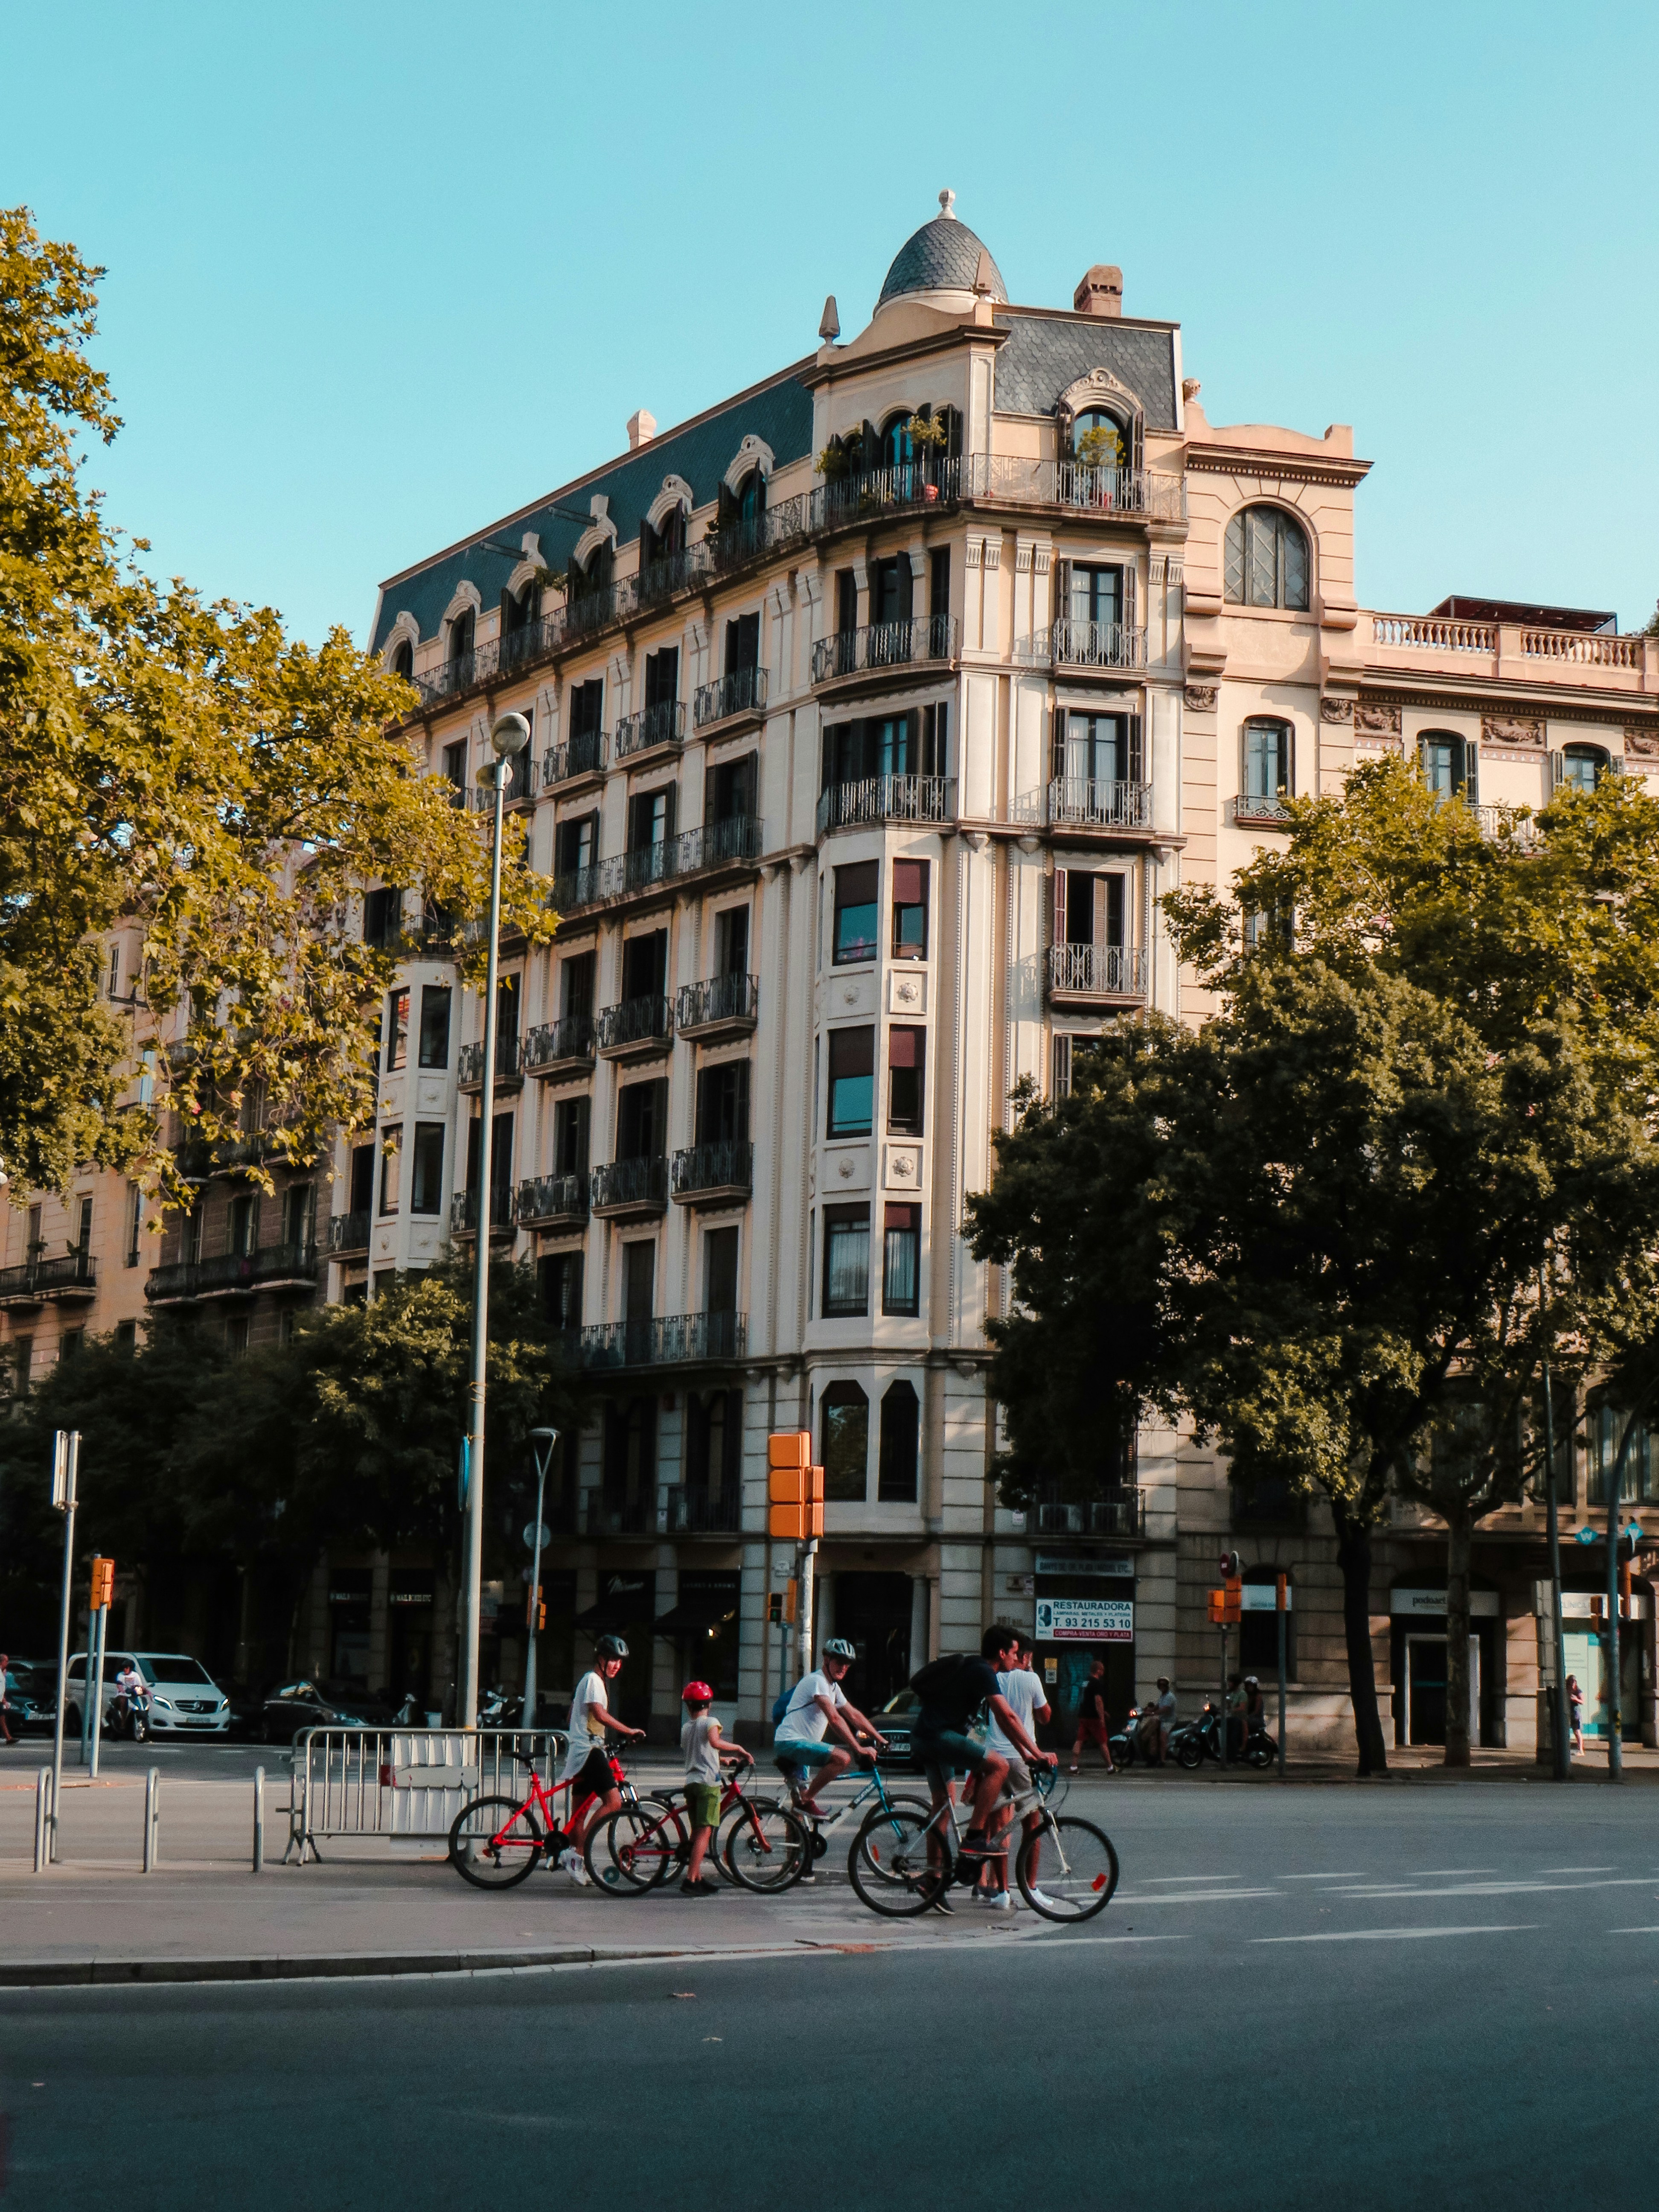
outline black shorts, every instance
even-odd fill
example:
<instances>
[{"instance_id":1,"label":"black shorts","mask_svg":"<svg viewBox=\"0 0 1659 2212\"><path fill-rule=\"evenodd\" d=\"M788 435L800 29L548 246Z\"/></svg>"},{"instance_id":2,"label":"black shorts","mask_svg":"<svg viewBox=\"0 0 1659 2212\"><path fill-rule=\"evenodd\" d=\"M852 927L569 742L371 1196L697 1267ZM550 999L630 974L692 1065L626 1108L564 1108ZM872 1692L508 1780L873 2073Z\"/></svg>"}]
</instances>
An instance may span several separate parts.
<instances>
[{"instance_id":1,"label":"black shorts","mask_svg":"<svg viewBox=\"0 0 1659 2212\"><path fill-rule=\"evenodd\" d=\"M590 1753L571 1784L567 1820L584 1799L591 1796L602 1798L617 1786L609 1758L605 1749L596 1747Z\"/></svg>"},{"instance_id":2,"label":"black shorts","mask_svg":"<svg viewBox=\"0 0 1659 2212\"><path fill-rule=\"evenodd\" d=\"M979 1772L985 1753L985 1746L958 1729L915 1729L912 1735L912 1751L931 1787L942 1794L948 1781L956 1775Z\"/></svg>"}]
</instances>

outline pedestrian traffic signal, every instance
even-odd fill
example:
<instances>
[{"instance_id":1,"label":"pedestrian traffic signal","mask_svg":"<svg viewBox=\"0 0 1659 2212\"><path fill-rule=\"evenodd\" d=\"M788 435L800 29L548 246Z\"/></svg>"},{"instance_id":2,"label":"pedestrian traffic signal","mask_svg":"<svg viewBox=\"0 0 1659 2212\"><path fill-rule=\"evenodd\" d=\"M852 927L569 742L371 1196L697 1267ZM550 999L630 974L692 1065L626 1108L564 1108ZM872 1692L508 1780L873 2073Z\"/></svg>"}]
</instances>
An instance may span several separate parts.
<instances>
[{"instance_id":1,"label":"pedestrian traffic signal","mask_svg":"<svg viewBox=\"0 0 1659 2212\"><path fill-rule=\"evenodd\" d=\"M1242 1581L1231 1579L1220 1589L1208 1591L1209 1620L1212 1625L1224 1627L1238 1624L1242 1617Z\"/></svg>"},{"instance_id":2,"label":"pedestrian traffic signal","mask_svg":"<svg viewBox=\"0 0 1659 2212\"><path fill-rule=\"evenodd\" d=\"M793 1468L806 1468L811 1463L811 1432L807 1431L772 1431L769 1437L769 1468L774 1469Z\"/></svg>"},{"instance_id":3,"label":"pedestrian traffic signal","mask_svg":"<svg viewBox=\"0 0 1659 2212\"><path fill-rule=\"evenodd\" d=\"M824 1469L802 1462L785 1465L771 1464L769 1468L769 1534L775 1539L800 1542L822 1536L823 1530ZM773 1447L782 1442L793 1443L793 1437L770 1438Z\"/></svg>"},{"instance_id":4,"label":"pedestrian traffic signal","mask_svg":"<svg viewBox=\"0 0 1659 2212\"><path fill-rule=\"evenodd\" d=\"M783 1599L781 1592L774 1592L768 1595L768 1621L770 1626L781 1626L783 1620Z\"/></svg>"},{"instance_id":5,"label":"pedestrian traffic signal","mask_svg":"<svg viewBox=\"0 0 1659 2212\"><path fill-rule=\"evenodd\" d=\"M112 1558L94 1557L91 1564L90 1607L94 1612L108 1607L112 1602L115 1563Z\"/></svg>"}]
</instances>

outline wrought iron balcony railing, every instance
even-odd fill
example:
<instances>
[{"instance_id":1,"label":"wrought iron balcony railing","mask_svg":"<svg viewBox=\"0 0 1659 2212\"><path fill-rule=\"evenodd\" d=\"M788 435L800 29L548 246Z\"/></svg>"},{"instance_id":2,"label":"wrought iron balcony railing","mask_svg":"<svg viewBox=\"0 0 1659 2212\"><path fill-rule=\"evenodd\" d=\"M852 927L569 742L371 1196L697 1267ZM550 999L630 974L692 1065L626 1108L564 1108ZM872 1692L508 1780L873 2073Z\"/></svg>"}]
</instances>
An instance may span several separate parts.
<instances>
[{"instance_id":1,"label":"wrought iron balcony railing","mask_svg":"<svg viewBox=\"0 0 1659 2212\"><path fill-rule=\"evenodd\" d=\"M819 639L813 647L812 680L817 684L860 672L953 659L957 650L958 627L956 618L946 614L862 626Z\"/></svg>"},{"instance_id":2,"label":"wrought iron balcony railing","mask_svg":"<svg viewBox=\"0 0 1659 2212\"><path fill-rule=\"evenodd\" d=\"M676 1200L724 1194L748 1195L753 1188L753 1142L732 1139L695 1146L676 1152L672 1158L672 1189Z\"/></svg>"},{"instance_id":3,"label":"wrought iron balcony railing","mask_svg":"<svg viewBox=\"0 0 1659 2212\"><path fill-rule=\"evenodd\" d=\"M1140 472L1082 463L980 454L963 462L962 496L1118 514L1127 517L1178 521L1187 518L1185 477L1159 471Z\"/></svg>"},{"instance_id":4,"label":"wrought iron balcony railing","mask_svg":"<svg viewBox=\"0 0 1659 2212\"><path fill-rule=\"evenodd\" d=\"M589 1180L586 1170L529 1179L520 1182L515 1200L517 1221L544 1224L586 1223L589 1214Z\"/></svg>"},{"instance_id":5,"label":"wrought iron balcony railing","mask_svg":"<svg viewBox=\"0 0 1659 2212\"><path fill-rule=\"evenodd\" d=\"M610 864L596 863L560 873L555 877L546 901L549 909L561 915L569 915L603 902L606 893L602 887L605 868Z\"/></svg>"},{"instance_id":6,"label":"wrought iron balcony railing","mask_svg":"<svg viewBox=\"0 0 1659 2212\"><path fill-rule=\"evenodd\" d=\"M592 1211L599 1213L637 1208L665 1211L667 1204L668 1164L665 1155L657 1154L601 1164L590 1170L590 1204Z\"/></svg>"},{"instance_id":7,"label":"wrought iron balcony railing","mask_svg":"<svg viewBox=\"0 0 1659 2212\"><path fill-rule=\"evenodd\" d=\"M594 1024L595 1043L600 1054L656 1044L665 1046L672 1042L673 1031L673 1007L665 997L641 995L600 1010Z\"/></svg>"},{"instance_id":8,"label":"wrought iron balcony railing","mask_svg":"<svg viewBox=\"0 0 1659 2212\"><path fill-rule=\"evenodd\" d=\"M735 1534L742 1531L742 1504L740 1492L735 1486L714 1491L678 1485L665 1487L659 1517L659 1534Z\"/></svg>"},{"instance_id":9,"label":"wrought iron balcony railing","mask_svg":"<svg viewBox=\"0 0 1659 2212\"><path fill-rule=\"evenodd\" d=\"M1091 1498L1063 1500L1051 1491L1037 1498L1035 1516L1039 1534L1082 1535L1130 1540L1145 1537L1145 1496L1138 1487L1111 1487Z\"/></svg>"},{"instance_id":10,"label":"wrought iron balcony railing","mask_svg":"<svg viewBox=\"0 0 1659 2212\"><path fill-rule=\"evenodd\" d=\"M580 1352L583 1367L597 1369L728 1362L746 1355L746 1316L734 1312L694 1314L595 1325L582 1329Z\"/></svg>"},{"instance_id":11,"label":"wrought iron balcony railing","mask_svg":"<svg viewBox=\"0 0 1659 2212\"><path fill-rule=\"evenodd\" d=\"M592 1063L594 1048L594 1024L591 1014L574 1014L532 1028L525 1036L522 1051L522 1067L526 1073L542 1073L557 1066Z\"/></svg>"},{"instance_id":12,"label":"wrought iron balcony railing","mask_svg":"<svg viewBox=\"0 0 1659 2212\"><path fill-rule=\"evenodd\" d=\"M1231 809L1234 821L1240 824L1262 824L1283 827L1290 818L1285 794L1239 794L1232 800Z\"/></svg>"},{"instance_id":13,"label":"wrought iron balcony railing","mask_svg":"<svg viewBox=\"0 0 1659 2212\"><path fill-rule=\"evenodd\" d=\"M1152 825L1152 795L1151 784L1057 777L1048 787L1048 822L1051 825L1106 829L1150 829Z\"/></svg>"},{"instance_id":14,"label":"wrought iron balcony railing","mask_svg":"<svg viewBox=\"0 0 1659 2212\"><path fill-rule=\"evenodd\" d=\"M516 1083L520 1080L520 1043L516 1035L501 1035L496 1038L495 1077L496 1084ZM458 1060L457 1087L464 1091L481 1088L483 1067L483 1047L482 1042L462 1045Z\"/></svg>"},{"instance_id":15,"label":"wrought iron balcony railing","mask_svg":"<svg viewBox=\"0 0 1659 2212\"><path fill-rule=\"evenodd\" d=\"M704 580L712 565L710 546L706 540L661 557L642 567L629 582L632 607L641 610L660 605L683 591L696 588Z\"/></svg>"},{"instance_id":16,"label":"wrought iron balcony railing","mask_svg":"<svg viewBox=\"0 0 1659 2212\"><path fill-rule=\"evenodd\" d=\"M695 876L717 867L758 862L763 848L764 824L757 817L734 816L680 833L678 836L556 877L547 903L562 915L648 890L678 878Z\"/></svg>"},{"instance_id":17,"label":"wrought iron balcony railing","mask_svg":"<svg viewBox=\"0 0 1659 2212\"><path fill-rule=\"evenodd\" d=\"M96 1288L96 1261L91 1255L78 1249L65 1255L40 1257L0 1270L0 1302L33 1304L46 1297L93 1295Z\"/></svg>"},{"instance_id":18,"label":"wrought iron balcony railing","mask_svg":"<svg viewBox=\"0 0 1659 2212\"><path fill-rule=\"evenodd\" d=\"M1145 994L1145 955L1138 948L1090 944L1061 944L1050 946L1047 958L1050 994L1085 996L1133 997Z\"/></svg>"},{"instance_id":19,"label":"wrought iron balcony railing","mask_svg":"<svg viewBox=\"0 0 1659 2212\"><path fill-rule=\"evenodd\" d=\"M731 973L682 987L678 998L677 1023L681 1034L690 1035L721 1024L753 1025L757 1018L758 977L743 973Z\"/></svg>"},{"instance_id":20,"label":"wrought iron balcony railing","mask_svg":"<svg viewBox=\"0 0 1659 2212\"><path fill-rule=\"evenodd\" d=\"M886 468L847 475L819 484L811 493L809 526L812 533L830 531L880 514L946 504L962 498L967 473L963 459L932 455L927 458Z\"/></svg>"},{"instance_id":21,"label":"wrought iron balcony railing","mask_svg":"<svg viewBox=\"0 0 1659 2212\"><path fill-rule=\"evenodd\" d=\"M605 732L593 731L575 734L563 744L549 748L543 757L543 786L550 787L588 774L600 772L607 766L608 742Z\"/></svg>"},{"instance_id":22,"label":"wrought iron balcony railing","mask_svg":"<svg viewBox=\"0 0 1659 2212\"><path fill-rule=\"evenodd\" d=\"M1054 623L1049 632L1051 659L1055 665L1092 667L1143 668L1146 664L1146 629L1124 624L1065 618Z\"/></svg>"},{"instance_id":23,"label":"wrought iron balcony railing","mask_svg":"<svg viewBox=\"0 0 1659 2212\"><path fill-rule=\"evenodd\" d=\"M715 573L727 574L770 553L796 543L806 535L811 525L811 495L803 494L785 501L756 516L732 520L719 532L712 530L705 542Z\"/></svg>"},{"instance_id":24,"label":"wrought iron balcony railing","mask_svg":"<svg viewBox=\"0 0 1659 2212\"><path fill-rule=\"evenodd\" d=\"M289 1242L242 1253L223 1254L204 1259L171 1263L153 1270L145 1285L145 1297L151 1303L239 1294L284 1286L308 1287L317 1279L319 1258L315 1243Z\"/></svg>"},{"instance_id":25,"label":"wrought iron balcony railing","mask_svg":"<svg viewBox=\"0 0 1659 2212\"><path fill-rule=\"evenodd\" d=\"M337 1255L367 1250L370 1239L371 1214L365 1209L332 1217L328 1224L328 1248L331 1253Z\"/></svg>"},{"instance_id":26,"label":"wrought iron balcony railing","mask_svg":"<svg viewBox=\"0 0 1659 2212\"><path fill-rule=\"evenodd\" d=\"M716 820L681 833L672 842L670 875L686 878L722 866L759 861L763 848L763 824L758 817L740 814Z\"/></svg>"},{"instance_id":27,"label":"wrought iron balcony railing","mask_svg":"<svg viewBox=\"0 0 1659 2212\"><path fill-rule=\"evenodd\" d=\"M927 823L953 822L956 811L956 779L948 777L906 775L879 775L831 785L822 792L817 803L816 829L818 836L842 829L890 821Z\"/></svg>"},{"instance_id":28,"label":"wrought iron balcony railing","mask_svg":"<svg viewBox=\"0 0 1659 2212\"><path fill-rule=\"evenodd\" d=\"M476 1188L453 1194L450 1212L450 1225L452 1235L475 1235L477 1227L478 1194ZM511 1228L517 1219L517 1190L514 1186L492 1181L489 1220L492 1229Z\"/></svg>"},{"instance_id":29,"label":"wrought iron balcony railing","mask_svg":"<svg viewBox=\"0 0 1659 2212\"><path fill-rule=\"evenodd\" d=\"M686 712L682 702L664 700L618 720L616 730L616 754L618 760L632 757L663 745L684 743Z\"/></svg>"},{"instance_id":30,"label":"wrought iron balcony railing","mask_svg":"<svg viewBox=\"0 0 1659 2212\"><path fill-rule=\"evenodd\" d=\"M763 712L768 699L768 670L757 665L738 669L712 684L698 687L694 699L694 724L700 730L740 714Z\"/></svg>"}]
</instances>

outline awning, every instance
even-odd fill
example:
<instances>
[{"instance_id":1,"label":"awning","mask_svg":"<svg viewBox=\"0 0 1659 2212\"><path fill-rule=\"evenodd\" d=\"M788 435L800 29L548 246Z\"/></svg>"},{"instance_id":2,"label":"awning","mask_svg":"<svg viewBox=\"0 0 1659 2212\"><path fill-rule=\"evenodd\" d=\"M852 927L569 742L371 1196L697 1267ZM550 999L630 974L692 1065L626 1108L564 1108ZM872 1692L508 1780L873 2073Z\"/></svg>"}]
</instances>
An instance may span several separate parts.
<instances>
[{"instance_id":1,"label":"awning","mask_svg":"<svg viewBox=\"0 0 1659 2212\"><path fill-rule=\"evenodd\" d=\"M736 1616L739 1601L738 1593L693 1593L652 1623L653 1634L673 1637L715 1628Z\"/></svg>"}]
</instances>

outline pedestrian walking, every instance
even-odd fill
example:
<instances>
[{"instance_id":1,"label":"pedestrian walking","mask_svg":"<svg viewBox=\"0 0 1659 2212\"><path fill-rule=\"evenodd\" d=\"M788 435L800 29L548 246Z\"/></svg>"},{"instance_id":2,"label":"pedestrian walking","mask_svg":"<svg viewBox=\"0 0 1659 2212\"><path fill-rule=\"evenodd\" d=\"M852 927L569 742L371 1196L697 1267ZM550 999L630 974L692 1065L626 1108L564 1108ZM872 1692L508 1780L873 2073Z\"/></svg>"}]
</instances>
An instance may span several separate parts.
<instances>
[{"instance_id":1,"label":"pedestrian walking","mask_svg":"<svg viewBox=\"0 0 1659 2212\"><path fill-rule=\"evenodd\" d=\"M9 1711L9 1655L0 1652L0 1734L3 1734L3 1741L9 1747L15 1743L18 1739L12 1734L8 1716Z\"/></svg>"},{"instance_id":2,"label":"pedestrian walking","mask_svg":"<svg viewBox=\"0 0 1659 2212\"><path fill-rule=\"evenodd\" d=\"M1099 1747L1108 1773L1115 1771L1109 1746L1109 1717L1104 1698L1104 1661L1097 1657L1091 1662L1091 1673L1079 1694L1076 1736L1072 1751L1071 1774L1079 1773L1084 1742L1091 1742Z\"/></svg>"},{"instance_id":3,"label":"pedestrian walking","mask_svg":"<svg viewBox=\"0 0 1659 2212\"><path fill-rule=\"evenodd\" d=\"M684 1758L684 1784L687 1814L691 1827L690 1853L679 1890L684 1897L707 1899L719 1894L714 1883L702 1881L702 1871L708 1848L720 1819L721 1759L741 1765L753 1764L748 1750L723 1738L720 1722L711 1715L714 1692L708 1683L695 1680L684 1689L682 1701L689 1717L681 1731Z\"/></svg>"},{"instance_id":4,"label":"pedestrian walking","mask_svg":"<svg viewBox=\"0 0 1659 2212\"><path fill-rule=\"evenodd\" d=\"M1570 1714L1570 1747L1572 1752L1583 1753L1582 1714L1584 1699L1583 1691L1575 1675L1568 1675L1565 1686Z\"/></svg>"}]
</instances>

